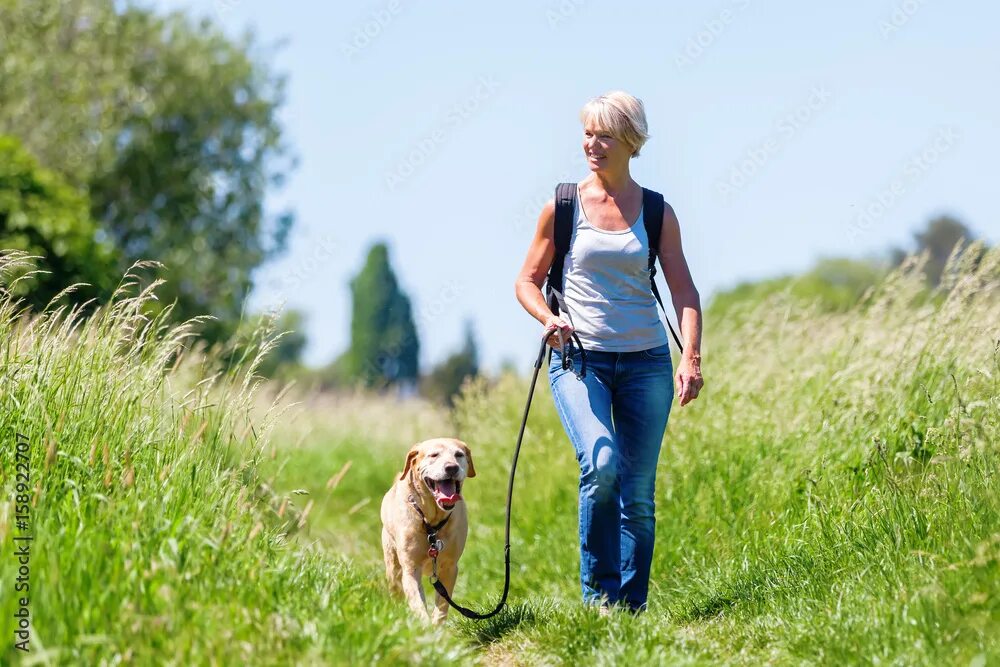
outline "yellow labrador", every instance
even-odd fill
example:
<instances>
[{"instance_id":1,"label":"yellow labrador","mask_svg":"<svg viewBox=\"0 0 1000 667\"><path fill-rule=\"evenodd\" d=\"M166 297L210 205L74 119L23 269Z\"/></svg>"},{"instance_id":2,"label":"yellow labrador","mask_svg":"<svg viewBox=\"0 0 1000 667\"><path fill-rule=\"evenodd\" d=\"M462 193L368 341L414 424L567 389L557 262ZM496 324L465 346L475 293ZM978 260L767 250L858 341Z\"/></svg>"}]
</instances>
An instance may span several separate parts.
<instances>
[{"instance_id":1,"label":"yellow labrador","mask_svg":"<svg viewBox=\"0 0 1000 667\"><path fill-rule=\"evenodd\" d=\"M458 576L458 562L465 546L468 528L467 512L461 493L464 480L476 475L470 450L463 441L452 438L434 438L415 444L408 452L402 473L384 497L381 507L382 540L386 573L390 588L404 595L411 609L422 618L441 624L447 616L448 602L437 593L433 617L428 615L421 576L430 576L432 572L432 552L429 536L441 541L437 558L437 575L451 597Z\"/></svg>"}]
</instances>

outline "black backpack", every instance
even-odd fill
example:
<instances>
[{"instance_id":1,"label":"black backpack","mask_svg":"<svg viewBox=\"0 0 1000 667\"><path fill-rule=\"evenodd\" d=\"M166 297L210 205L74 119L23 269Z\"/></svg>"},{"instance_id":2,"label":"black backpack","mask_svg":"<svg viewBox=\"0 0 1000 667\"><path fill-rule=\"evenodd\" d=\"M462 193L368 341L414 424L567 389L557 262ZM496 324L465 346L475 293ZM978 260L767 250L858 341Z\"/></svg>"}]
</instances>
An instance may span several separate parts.
<instances>
[{"instance_id":1,"label":"black backpack","mask_svg":"<svg viewBox=\"0 0 1000 667\"><path fill-rule=\"evenodd\" d=\"M555 225L554 229L555 253L548 275L546 284L549 306L554 314L559 315L559 306L556 291L561 294L563 290L562 282L565 256L569 249L574 221L574 211L577 189L577 183L561 183L556 186L555 199ZM659 193L643 187L643 221L649 244L649 254L648 263L651 289L665 316L666 312L654 278L656 273L655 263L661 234L664 205L664 197ZM669 318L665 317L669 329L679 349L683 351L682 345L670 322Z\"/></svg>"}]
</instances>

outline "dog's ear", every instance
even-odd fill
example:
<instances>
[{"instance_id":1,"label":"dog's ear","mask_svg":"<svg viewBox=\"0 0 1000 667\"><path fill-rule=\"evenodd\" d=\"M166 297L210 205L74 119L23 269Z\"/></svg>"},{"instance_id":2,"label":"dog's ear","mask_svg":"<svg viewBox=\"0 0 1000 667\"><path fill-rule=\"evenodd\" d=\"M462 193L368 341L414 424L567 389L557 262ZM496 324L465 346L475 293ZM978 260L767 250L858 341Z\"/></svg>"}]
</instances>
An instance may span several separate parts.
<instances>
[{"instance_id":1,"label":"dog's ear","mask_svg":"<svg viewBox=\"0 0 1000 667\"><path fill-rule=\"evenodd\" d=\"M466 473L466 477L471 478L476 476L475 469L470 448L463 442L459 441L459 445L464 452L466 456L468 465Z\"/></svg>"},{"instance_id":2,"label":"dog's ear","mask_svg":"<svg viewBox=\"0 0 1000 667\"><path fill-rule=\"evenodd\" d=\"M419 454L418 445L414 444L409 451L407 455L403 470L398 480L404 480L411 468L418 454Z\"/></svg>"}]
</instances>

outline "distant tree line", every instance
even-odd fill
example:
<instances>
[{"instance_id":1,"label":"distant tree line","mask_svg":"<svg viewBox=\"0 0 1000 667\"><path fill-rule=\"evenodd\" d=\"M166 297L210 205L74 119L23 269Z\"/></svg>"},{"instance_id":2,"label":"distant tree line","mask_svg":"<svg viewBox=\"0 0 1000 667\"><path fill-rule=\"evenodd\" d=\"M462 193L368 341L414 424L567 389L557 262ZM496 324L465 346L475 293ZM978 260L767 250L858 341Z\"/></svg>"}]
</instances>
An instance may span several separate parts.
<instances>
[{"instance_id":1,"label":"distant tree line","mask_svg":"<svg viewBox=\"0 0 1000 667\"><path fill-rule=\"evenodd\" d=\"M779 291L788 291L791 295L829 310L843 311L851 307L890 270L898 266L910 255L927 255L923 268L928 287L937 287L942 280L942 274L949 257L956 249L961 249L979 237L962 222L949 215L942 215L929 220L922 229L913 234L913 241L910 247L891 247L886 256L865 259L851 258L822 258L809 270L799 275L779 277L740 284L732 289L717 293L712 300L707 316L712 317L730 316L733 307L743 301L760 298Z\"/></svg>"}]
</instances>

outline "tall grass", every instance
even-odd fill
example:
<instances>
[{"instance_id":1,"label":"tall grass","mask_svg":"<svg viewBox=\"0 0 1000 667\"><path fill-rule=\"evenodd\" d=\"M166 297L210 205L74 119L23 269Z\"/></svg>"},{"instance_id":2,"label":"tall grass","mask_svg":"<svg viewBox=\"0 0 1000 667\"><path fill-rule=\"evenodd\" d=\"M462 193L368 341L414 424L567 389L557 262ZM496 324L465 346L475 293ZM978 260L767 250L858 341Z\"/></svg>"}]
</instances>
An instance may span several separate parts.
<instances>
[{"instance_id":1,"label":"tall grass","mask_svg":"<svg viewBox=\"0 0 1000 667\"><path fill-rule=\"evenodd\" d=\"M445 629L423 629L381 584L378 506L411 443L434 435L456 435L470 444L479 474L464 487L472 523L455 597L473 609L491 607L502 587L504 483L528 382L513 375L467 385L452 415L421 404L348 396L301 397L275 396L254 383L249 367L218 375L182 345L189 330L142 318L139 296L125 288L113 306L86 321L57 309L26 322L10 299L0 301L0 424L3 501L10 499L13 432L29 435L35 480L32 573L35 648L45 648L52 663L293 664L615 664L992 664L1000 659L1000 251L975 246L952 258L940 289L927 290L918 257L896 270L846 313L801 306L801 295L776 294L729 308L730 318L706 322L704 393L693 405L673 409L657 472L657 540L648 613L601 618L579 604L575 459L543 381L538 386L519 467L514 502L511 606L494 620L478 624L453 617ZM9 637L12 564L3 557L0 568L4 637ZM15 529L9 501L0 512L0 541L7 551ZM525 340L524 369L530 369L535 343Z\"/></svg>"},{"instance_id":2,"label":"tall grass","mask_svg":"<svg viewBox=\"0 0 1000 667\"><path fill-rule=\"evenodd\" d=\"M673 410L657 473L657 538L649 612L641 617L600 618L579 607L575 460L543 381L532 409L515 490L512 607L488 623L454 622L455 630L479 650L480 660L508 664L610 664L625 660L673 664L988 664L1000 659L1000 391L1000 251L975 246L951 259L944 283L934 291L926 288L920 258L912 258L844 313L802 306L801 294L778 294L730 308L731 318L707 322L704 354L707 389L695 404ZM464 487L473 523L455 595L467 607L489 609L502 584L504 482L527 387L525 379L507 375L497 383L480 382L466 388L453 416L456 434L471 445L479 474ZM353 462L325 498L326 514L340 539L329 543L352 554L356 570L380 578L377 501L398 471L411 436L379 444L344 436L316 439L304 447L321 448L332 469ZM285 482L321 491L326 472L305 473ZM314 412L304 417L321 429L339 422L339 415ZM524 367L530 369L532 345L526 340ZM382 424L392 411L386 408L370 422Z\"/></svg>"},{"instance_id":3,"label":"tall grass","mask_svg":"<svg viewBox=\"0 0 1000 667\"><path fill-rule=\"evenodd\" d=\"M936 664L964 664L978 656L1000 659L1000 483L997 476L1000 448L1000 292L1000 251L976 247L952 259L945 284L932 294L924 286L921 260L914 258L871 292L857 308L841 315L794 307L780 295L748 307L736 324L709 322L705 353L708 390L688 409L674 409L658 469L657 538L651 618L640 620L661 635L663 655L689 645L711 661ZM523 563L548 562L538 580L523 593L540 589L563 600L575 596L573 461L561 434L547 456L535 456L522 478L521 516L534 504L539 510L518 552ZM604 647L598 634L567 655L554 638L562 631L549 622L525 630L532 649L517 652L525 660L612 658L623 648ZM472 394L462 406L463 433L474 443L502 441L510 427L478 419L495 396ZM533 502L524 497L535 488L555 488ZM548 415L538 425L557 430ZM537 432L539 442L549 442L548 431Z\"/></svg>"},{"instance_id":4,"label":"tall grass","mask_svg":"<svg viewBox=\"0 0 1000 667\"><path fill-rule=\"evenodd\" d=\"M346 564L309 544L289 544L289 534L299 527L288 496L272 498L256 471L268 445L274 410L255 415L257 384L252 367L270 344L265 340L247 354L247 365L217 373L213 360L184 348L198 322L168 326L169 307L153 318L144 315L144 304L155 297L156 281L140 290L139 265L125 278L112 303L83 320L80 307L55 306L40 314L27 313L5 288L31 272L30 258L16 252L0 255L0 519L0 637L0 663L49 664L322 664L343 653L349 637L373 655L429 660L454 657L457 644L412 646L423 633L388 599L368 601L365 618L396 628L391 637L358 639L349 597L360 592L369 599L378 590L369 579L345 570ZM30 524L24 528L17 525L15 455L17 433L30 443ZM12 555L14 536L32 535L28 593L14 591L18 565ZM26 594L31 615L30 654L14 649L15 609Z\"/></svg>"}]
</instances>

